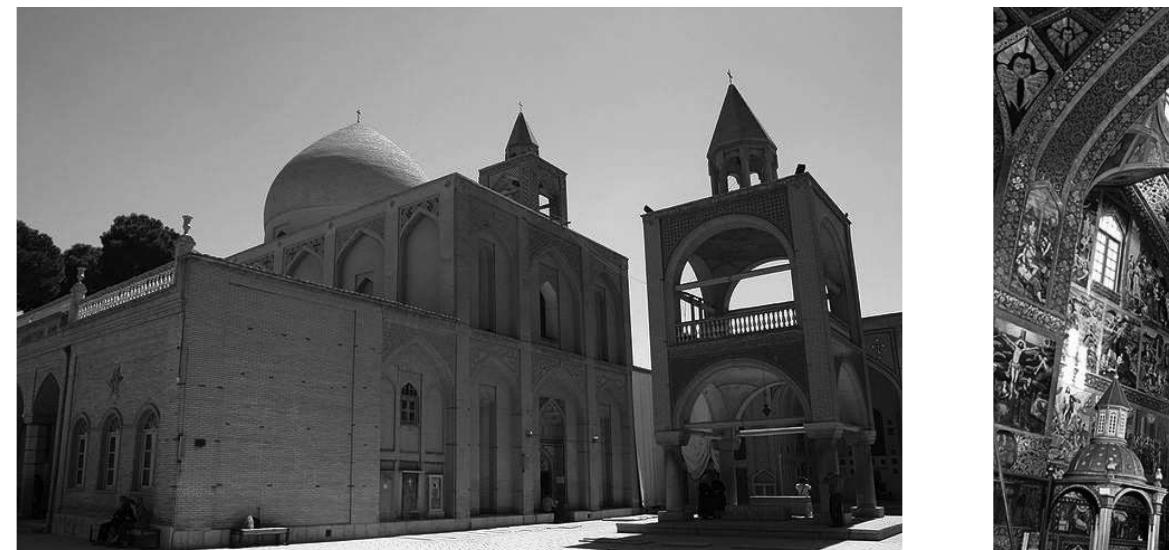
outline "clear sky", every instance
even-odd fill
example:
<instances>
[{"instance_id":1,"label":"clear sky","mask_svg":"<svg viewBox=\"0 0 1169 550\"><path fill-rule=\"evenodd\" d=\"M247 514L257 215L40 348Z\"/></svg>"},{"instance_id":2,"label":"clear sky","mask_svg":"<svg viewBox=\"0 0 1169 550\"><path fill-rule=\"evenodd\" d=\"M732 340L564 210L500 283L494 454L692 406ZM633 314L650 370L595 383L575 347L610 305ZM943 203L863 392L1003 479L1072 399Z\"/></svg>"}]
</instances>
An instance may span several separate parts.
<instances>
[{"instance_id":1,"label":"clear sky","mask_svg":"<svg viewBox=\"0 0 1169 550\"><path fill-rule=\"evenodd\" d=\"M520 100L544 158L568 172L568 205L571 228L629 257L635 364L649 367L641 206L661 208L709 195L705 154L727 85L727 71L779 148L781 177L802 162L851 219L863 314L901 311L901 119L901 12L888 9L23 9L18 11L18 217L51 237L62 250L79 241L95 245L116 214L147 213L177 228L183 213L195 216L192 232L199 251L223 257L262 242L262 213L268 186L283 165L312 141L353 122L359 106L363 120L391 138L421 164L429 179L456 171L475 179L480 168L500 160Z\"/></svg>"}]
</instances>

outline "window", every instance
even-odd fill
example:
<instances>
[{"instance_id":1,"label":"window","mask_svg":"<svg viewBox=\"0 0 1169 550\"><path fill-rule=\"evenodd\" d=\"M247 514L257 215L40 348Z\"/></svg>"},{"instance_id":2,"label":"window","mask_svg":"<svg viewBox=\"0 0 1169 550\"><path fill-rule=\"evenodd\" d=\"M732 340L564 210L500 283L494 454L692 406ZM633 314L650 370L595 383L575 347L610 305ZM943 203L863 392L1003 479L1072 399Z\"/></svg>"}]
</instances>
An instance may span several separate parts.
<instances>
[{"instance_id":1,"label":"window","mask_svg":"<svg viewBox=\"0 0 1169 550\"><path fill-rule=\"evenodd\" d=\"M540 288L539 300L540 314L540 336L549 340L558 340L558 320L559 316L557 292L549 282L545 281Z\"/></svg>"},{"instance_id":2,"label":"window","mask_svg":"<svg viewBox=\"0 0 1169 550\"><path fill-rule=\"evenodd\" d=\"M401 390L400 421L402 425L418 425L418 395L417 391L412 384L407 383Z\"/></svg>"},{"instance_id":3,"label":"window","mask_svg":"<svg viewBox=\"0 0 1169 550\"><path fill-rule=\"evenodd\" d=\"M84 479L86 460L87 442L89 427L87 422L84 418L78 420L74 429L72 473L71 479L73 487L81 487L84 483Z\"/></svg>"},{"instance_id":4,"label":"window","mask_svg":"<svg viewBox=\"0 0 1169 550\"><path fill-rule=\"evenodd\" d=\"M752 494L759 496L777 496L776 488L777 489L774 475L768 471L764 470L757 473L752 480Z\"/></svg>"},{"instance_id":5,"label":"window","mask_svg":"<svg viewBox=\"0 0 1169 550\"><path fill-rule=\"evenodd\" d=\"M136 485L139 488L147 488L152 486L156 460L158 440L157 430L158 420L157 415L153 410L144 413L138 425L138 445Z\"/></svg>"},{"instance_id":6,"label":"window","mask_svg":"<svg viewBox=\"0 0 1169 550\"><path fill-rule=\"evenodd\" d=\"M98 488L111 488L115 486L118 461L119 446L121 427L120 422L116 415L110 415L106 420L103 426L102 439L102 449L100 475L98 482Z\"/></svg>"},{"instance_id":7,"label":"window","mask_svg":"<svg viewBox=\"0 0 1169 550\"><path fill-rule=\"evenodd\" d=\"M368 276L358 276L355 286L355 292L362 294L372 294L373 290L373 282Z\"/></svg>"},{"instance_id":8,"label":"window","mask_svg":"<svg viewBox=\"0 0 1169 550\"><path fill-rule=\"evenodd\" d=\"M1115 215L1105 215L1099 220L1092 265L1092 280L1113 291L1117 290L1118 267L1123 233Z\"/></svg>"}]
</instances>

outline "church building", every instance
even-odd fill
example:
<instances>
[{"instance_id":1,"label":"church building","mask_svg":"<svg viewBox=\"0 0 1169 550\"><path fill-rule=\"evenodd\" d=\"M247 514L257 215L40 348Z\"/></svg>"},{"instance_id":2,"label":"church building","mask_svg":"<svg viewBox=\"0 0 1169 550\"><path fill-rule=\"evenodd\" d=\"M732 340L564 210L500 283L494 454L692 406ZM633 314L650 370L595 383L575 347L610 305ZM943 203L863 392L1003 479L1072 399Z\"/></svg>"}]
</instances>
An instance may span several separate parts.
<instances>
[{"instance_id":1,"label":"church building","mask_svg":"<svg viewBox=\"0 0 1169 550\"><path fill-rule=\"evenodd\" d=\"M328 134L296 155L278 172L266 196L263 243L223 259L199 253L185 226L174 261L91 296L78 284L70 295L18 318L18 510L22 517L44 517L53 532L83 537L115 511L123 494L140 500L163 548L221 547L249 515L261 525L289 527L291 543L542 522L626 514L640 505L632 426L631 349L627 258L570 229L566 173L544 158L521 112L499 162L481 169L477 182L457 173L430 180L401 148L367 124L357 123Z\"/></svg>"},{"instance_id":2,"label":"church building","mask_svg":"<svg viewBox=\"0 0 1169 550\"><path fill-rule=\"evenodd\" d=\"M1163 517L1166 502L1165 471L1169 469L1169 33L1169 8L1043 8L994 8L994 256L993 415L995 429L994 514L995 548L1123 549L1162 550L1169 548L1169 528Z\"/></svg>"}]
</instances>

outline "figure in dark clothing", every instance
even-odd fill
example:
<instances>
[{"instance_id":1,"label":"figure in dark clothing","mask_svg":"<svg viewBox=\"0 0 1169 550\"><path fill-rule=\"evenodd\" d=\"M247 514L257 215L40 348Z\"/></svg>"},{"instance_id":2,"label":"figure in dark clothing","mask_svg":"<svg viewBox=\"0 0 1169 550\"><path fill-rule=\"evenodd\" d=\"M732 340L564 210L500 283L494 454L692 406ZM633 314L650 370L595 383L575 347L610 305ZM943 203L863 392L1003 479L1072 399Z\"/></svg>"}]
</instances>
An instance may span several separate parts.
<instances>
[{"instance_id":1,"label":"figure in dark clothing","mask_svg":"<svg viewBox=\"0 0 1169 550\"><path fill-rule=\"evenodd\" d=\"M726 506L726 486L720 481L718 472L712 472L712 480L710 484L711 510L711 515L718 520L722 517Z\"/></svg>"},{"instance_id":2,"label":"figure in dark clothing","mask_svg":"<svg viewBox=\"0 0 1169 550\"><path fill-rule=\"evenodd\" d=\"M119 544L125 547L129 541L128 532L136 523L138 519L138 514L133 501L124 495L120 497L121 504L110 520L100 525L97 542L101 544L110 545Z\"/></svg>"},{"instance_id":3,"label":"figure in dark clothing","mask_svg":"<svg viewBox=\"0 0 1169 550\"><path fill-rule=\"evenodd\" d=\"M841 487L841 478L838 473L833 472L826 477L825 481L828 485L829 491L829 508L831 523L832 527L841 527L845 525L844 521L843 498Z\"/></svg>"}]
</instances>

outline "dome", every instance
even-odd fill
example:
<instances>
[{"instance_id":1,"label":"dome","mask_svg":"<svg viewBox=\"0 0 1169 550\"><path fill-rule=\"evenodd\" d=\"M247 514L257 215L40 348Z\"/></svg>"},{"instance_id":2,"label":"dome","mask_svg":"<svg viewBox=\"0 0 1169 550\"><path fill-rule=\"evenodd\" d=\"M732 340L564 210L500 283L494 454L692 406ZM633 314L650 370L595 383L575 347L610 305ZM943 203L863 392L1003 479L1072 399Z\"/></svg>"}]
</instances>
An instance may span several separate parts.
<instances>
[{"instance_id":1,"label":"dome","mask_svg":"<svg viewBox=\"0 0 1169 550\"><path fill-rule=\"evenodd\" d=\"M290 233L322 222L341 213L423 183L424 175L420 166L392 141L370 126L357 123L336 131L318 140L291 159L276 176L268 192L264 213L265 239L272 240L277 232Z\"/></svg>"},{"instance_id":2,"label":"dome","mask_svg":"<svg viewBox=\"0 0 1169 550\"><path fill-rule=\"evenodd\" d=\"M1121 440L1094 439L1091 443L1079 451L1073 459L1065 476L1065 480L1076 477L1089 477L1096 478L1105 477L1112 472L1118 480L1143 483L1148 483L1142 464L1133 451ZM1108 464L1115 464L1115 469L1110 472Z\"/></svg>"}]
</instances>

